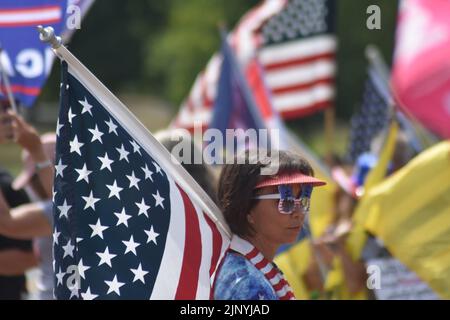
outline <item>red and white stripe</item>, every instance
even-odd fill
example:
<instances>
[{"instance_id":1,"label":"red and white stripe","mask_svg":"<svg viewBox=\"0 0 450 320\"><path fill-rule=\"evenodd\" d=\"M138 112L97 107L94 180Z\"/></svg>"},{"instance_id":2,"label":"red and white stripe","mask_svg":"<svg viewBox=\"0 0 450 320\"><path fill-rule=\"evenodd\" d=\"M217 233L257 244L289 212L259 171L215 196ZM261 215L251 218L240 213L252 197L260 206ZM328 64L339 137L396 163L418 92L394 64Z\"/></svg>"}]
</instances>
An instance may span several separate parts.
<instances>
[{"instance_id":1,"label":"red and white stripe","mask_svg":"<svg viewBox=\"0 0 450 320\"><path fill-rule=\"evenodd\" d=\"M231 242L230 248L246 257L255 267L263 273L265 277L271 284L276 294L280 300L296 300L292 289L289 284L284 278L281 272L275 267L273 263L266 259L259 250L247 241L235 235L234 235Z\"/></svg>"},{"instance_id":2,"label":"red and white stripe","mask_svg":"<svg viewBox=\"0 0 450 320\"><path fill-rule=\"evenodd\" d=\"M166 240L165 248L161 263L150 299L183 299L199 299L203 300L210 299L212 295L212 285L217 267L229 244L227 237L219 231L215 224L203 213L199 207L195 206L187 194L168 176L170 187L170 210L171 214L169 228Z\"/></svg>"},{"instance_id":3,"label":"red and white stripe","mask_svg":"<svg viewBox=\"0 0 450 320\"><path fill-rule=\"evenodd\" d=\"M201 124L202 128L208 126L212 116L212 110L217 91L217 86L221 68L222 58L220 54L216 53L209 61L204 71L199 74L196 79L186 100L182 103L179 114L171 125L173 127L177 127L193 129L195 124ZM240 21L235 31L230 38L232 46L236 49L238 58L241 63L253 57L256 50L261 44L261 38L259 34L259 30L265 21L282 10L287 3L287 0L267 0L247 13Z\"/></svg>"},{"instance_id":4,"label":"red and white stripe","mask_svg":"<svg viewBox=\"0 0 450 320\"><path fill-rule=\"evenodd\" d=\"M28 95L36 96L40 94L41 90L41 88L39 87L28 86L20 85L11 85L10 90L11 88L12 93L18 93ZM0 93L2 93L6 92L7 88L3 85L0 84Z\"/></svg>"},{"instance_id":5,"label":"red and white stripe","mask_svg":"<svg viewBox=\"0 0 450 320\"><path fill-rule=\"evenodd\" d=\"M37 7L33 7L18 9L4 9L0 10L0 27L15 27L35 25L44 24L51 24L56 23L61 21L63 15L60 6L41 6Z\"/></svg>"},{"instance_id":6,"label":"red and white stripe","mask_svg":"<svg viewBox=\"0 0 450 320\"><path fill-rule=\"evenodd\" d=\"M336 69L335 65L336 39L334 35L321 35L308 39L300 40L264 47L259 53L259 58L265 71L267 87L271 90L274 107L285 119L309 114L315 111L332 105L335 93L334 84Z\"/></svg>"},{"instance_id":7,"label":"red and white stripe","mask_svg":"<svg viewBox=\"0 0 450 320\"><path fill-rule=\"evenodd\" d=\"M231 43L236 51L238 59L244 66L249 60L253 58L256 51L262 44L263 40L260 33L261 26L270 18L281 11L286 6L288 2L287 0L268 0L270 1L265 1L260 4L243 16L235 30L231 35Z\"/></svg>"},{"instance_id":8,"label":"red and white stripe","mask_svg":"<svg viewBox=\"0 0 450 320\"><path fill-rule=\"evenodd\" d=\"M239 62L244 66L256 55L263 66L266 84L271 94L272 107L285 119L305 116L320 110L332 106L335 95L335 55L337 44L336 37L332 35L321 35L305 39L262 47L261 28L267 20L281 11L287 4L287 0L267 0L252 10L243 17L230 37L231 43L236 51ZM187 98L181 107L179 114L171 126L193 129L195 123L201 123L203 128L209 125L212 115L212 111L216 94L222 59L219 54L215 54L208 64L204 72L200 73L193 85Z\"/></svg>"}]
</instances>

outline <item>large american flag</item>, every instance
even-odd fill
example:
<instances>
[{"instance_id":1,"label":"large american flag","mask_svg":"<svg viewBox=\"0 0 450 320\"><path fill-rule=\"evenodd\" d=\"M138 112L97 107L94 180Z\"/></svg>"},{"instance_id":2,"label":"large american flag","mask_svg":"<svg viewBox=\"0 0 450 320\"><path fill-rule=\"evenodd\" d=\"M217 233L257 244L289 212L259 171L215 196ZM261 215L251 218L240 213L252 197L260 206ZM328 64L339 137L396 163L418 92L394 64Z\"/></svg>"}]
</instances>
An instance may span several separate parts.
<instances>
[{"instance_id":1,"label":"large american flag","mask_svg":"<svg viewBox=\"0 0 450 320\"><path fill-rule=\"evenodd\" d=\"M181 187L182 175L171 167L170 158L163 162L160 145L147 146L143 127L109 91L78 62L68 57L69 67L63 62L60 111L57 127L57 143L54 190L54 252L55 296L59 299L209 299L211 295L211 286L217 266L229 242L227 237L205 213L197 198ZM63 46L60 53L71 54Z\"/></svg>"},{"instance_id":2,"label":"large american flag","mask_svg":"<svg viewBox=\"0 0 450 320\"><path fill-rule=\"evenodd\" d=\"M271 93L273 106L281 115L285 119L305 116L316 111L332 106L335 92L334 88L336 39L334 34L335 0L266 0L246 14L241 20L230 37L240 62L244 66L256 55L261 62L266 76L266 82ZM182 104L178 115L172 125L176 127L193 128L195 122L201 122L203 126L208 126L217 91L217 86L222 58L217 52L211 59L204 70L198 75L188 96Z\"/></svg>"}]
</instances>

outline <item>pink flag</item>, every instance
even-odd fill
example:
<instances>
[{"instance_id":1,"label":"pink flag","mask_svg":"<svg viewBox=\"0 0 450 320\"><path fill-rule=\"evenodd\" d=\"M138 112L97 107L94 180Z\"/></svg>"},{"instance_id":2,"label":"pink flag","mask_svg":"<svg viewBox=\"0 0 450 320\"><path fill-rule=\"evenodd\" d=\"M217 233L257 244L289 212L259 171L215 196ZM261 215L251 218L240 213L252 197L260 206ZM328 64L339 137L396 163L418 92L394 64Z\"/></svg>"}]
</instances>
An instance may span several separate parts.
<instances>
[{"instance_id":1,"label":"pink flag","mask_svg":"<svg viewBox=\"0 0 450 320\"><path fill-rule=\"evenodd\" d=\"M450 138L450 8L450 2L446 0L404 0L399 12L396 46L392 79L393 88L398 102L401 107L433 132L444 138Z\"/></svg>"}]
</instances>

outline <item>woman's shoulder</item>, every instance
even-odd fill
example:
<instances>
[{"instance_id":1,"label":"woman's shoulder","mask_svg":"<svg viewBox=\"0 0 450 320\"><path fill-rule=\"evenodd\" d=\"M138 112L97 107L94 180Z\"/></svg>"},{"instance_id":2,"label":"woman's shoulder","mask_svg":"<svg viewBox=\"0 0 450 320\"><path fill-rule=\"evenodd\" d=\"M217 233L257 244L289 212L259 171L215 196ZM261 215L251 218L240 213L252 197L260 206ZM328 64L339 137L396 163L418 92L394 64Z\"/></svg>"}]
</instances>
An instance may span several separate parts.
<instances>
[{"instance_id":1,"label":"woman's shoulder","mask_svg":"<svg viewBox=\"0 0 450 320\"><path fill-rule=\"evenodd\" d=\"M277 299L276 295L270 283L265 277L253 264L240 254L232 252L228 252L225 257L216 277L214 292L214 298L218 300L264 300Z\"/></svg>"}]
</instances>

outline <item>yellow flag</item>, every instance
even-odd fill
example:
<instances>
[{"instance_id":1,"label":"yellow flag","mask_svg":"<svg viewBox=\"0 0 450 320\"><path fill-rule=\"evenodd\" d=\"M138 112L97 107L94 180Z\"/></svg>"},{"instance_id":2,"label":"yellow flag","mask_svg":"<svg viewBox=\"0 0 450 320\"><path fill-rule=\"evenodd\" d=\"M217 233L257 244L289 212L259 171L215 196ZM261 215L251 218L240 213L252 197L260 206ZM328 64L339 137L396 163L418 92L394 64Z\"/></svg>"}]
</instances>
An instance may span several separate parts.
<instances>
[{"instance_id":1,"label":"yellow flag","mask_svg":"<svg viewBox=\"0 0 450 320\"><path fill-rule=\"evenodd\" d=\"M362 198L364 199L368 191L385 179L386 174L389 163L394 153L398 129L398 125L396 121L392 121L389 131L377 164L369 173L364 184L365 193ZM366 292L364 289L355 294L351 294L346 285L344 272L342 262L337 258L335 258L332 269L328 273L325 286L326 290L332 293L332 299L366 299ZM353 227L351 232L347 239L346 248L352 258L356 262L359 258L367 239L366 231L364 228L364 222L366 218L366 211L358 205L353 216Z\"/></svg>"},{"instance_id":2,"label":"yellow flag","mask_svg":"<svg viewBox=\"0 0 450 320\"><path fill-rule=\"evenodd\" d=\"M320 179L326 181L327 185L321 187L315 188L312 195L311 200L310 216L309 217L311 233L314 238L320 236L333 221L335 217L334 210L335 212L335 195L337 188L336 183L325 175L320 171L315 169L315 176Z\"/></svg>"},{"instance_id":3,"label":"yellow flag","mask_svg":"<svg viewBox=\"0 0 450 320\"><path fill-rule=\"evenodd\" d=\"M422 279L427 282L434 291L444 299L450 299L450 140L438 144L421 153L406 166L380 184L373 188L364 196L358 210L366 212L364 227L381 239L392 254Z\"/></svg>"},{"instance_id":4,"label":"yellow flag","mask_svg":"<svg viewBox=\"0 0 450 320\"><path fill-rule=\"evenodd\" d=\"M359 259L367 239L366 231L364 228L364 222L367 216L367 211L361 208L361 202L364 200L371 189L380 183L385 179L386 174L389 163L393 156L395 150L396 140L398 132L398 124L395 120L390 124L389 132L378 161L375 167L369 172L364 185L364 193L356 208L352 218L354 226L347 240L347 247L353 259L355 260Z\"/></svg>"}]
</instances>

